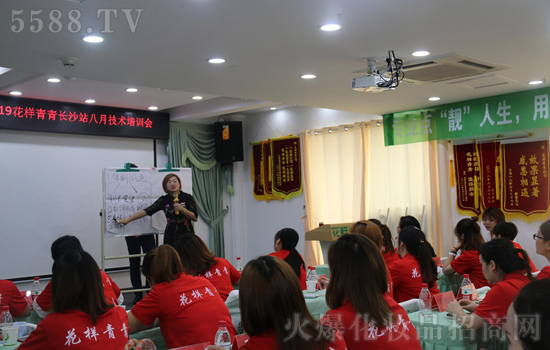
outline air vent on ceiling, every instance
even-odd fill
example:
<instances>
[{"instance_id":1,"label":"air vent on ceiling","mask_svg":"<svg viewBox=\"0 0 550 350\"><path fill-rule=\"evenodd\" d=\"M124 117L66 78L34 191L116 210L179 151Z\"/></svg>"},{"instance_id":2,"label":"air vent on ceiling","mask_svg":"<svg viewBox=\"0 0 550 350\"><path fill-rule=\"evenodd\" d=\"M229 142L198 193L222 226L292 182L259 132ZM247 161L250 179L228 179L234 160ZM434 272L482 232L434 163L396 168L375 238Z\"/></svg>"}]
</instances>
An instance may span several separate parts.
<instances>
[{"instance_id":1,"label":"air vent on ceiling","mask_svg":"<svg viewBox=\"0 0 550 350\"><path fill-rule=\"evenodd\" d=\"M464 77L493 72L510 68L506 66L493 64L479 60L457 55L447 56L437 58L433 58L428 61L418 62L414 62L409 64L405 64L403 68L405 75L404 82L415 84L424 84L450 80Z\"/></svg>"}]
</instances>

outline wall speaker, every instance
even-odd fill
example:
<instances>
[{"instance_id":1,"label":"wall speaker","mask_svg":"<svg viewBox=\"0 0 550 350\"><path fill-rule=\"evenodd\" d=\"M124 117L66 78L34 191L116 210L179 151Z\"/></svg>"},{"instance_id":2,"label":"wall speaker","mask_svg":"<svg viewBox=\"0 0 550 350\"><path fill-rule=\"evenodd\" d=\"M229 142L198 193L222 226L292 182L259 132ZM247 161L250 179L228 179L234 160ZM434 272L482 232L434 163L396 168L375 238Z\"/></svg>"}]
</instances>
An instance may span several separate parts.
<instances>
[{"instance_id":1,"label":"wall speaker","mask_svg":"<svg viewBox=\"0 0 550 350\"><path fill-rule=\"evenodd\" d=\"M224 121L214 123L216 150L216 158L219 163L230 163L232 162L243 161L243 146L242 121Z\"/></svg>"}]
</instances>

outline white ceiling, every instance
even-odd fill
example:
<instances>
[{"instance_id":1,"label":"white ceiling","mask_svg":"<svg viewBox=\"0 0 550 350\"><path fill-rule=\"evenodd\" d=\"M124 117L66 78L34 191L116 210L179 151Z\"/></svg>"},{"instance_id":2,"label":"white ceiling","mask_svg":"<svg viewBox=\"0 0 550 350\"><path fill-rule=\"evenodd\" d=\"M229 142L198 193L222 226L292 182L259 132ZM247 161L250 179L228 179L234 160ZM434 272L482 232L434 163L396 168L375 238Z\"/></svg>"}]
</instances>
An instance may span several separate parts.
<instances>
[{"instance_id":1,"label":"white ceiling","mask_svg":"<svg viewBox=\"0 0 550 350\"><path fill-rule=\"evenodd\" d=\"M164 109L178 107L180 120L255 110L281 104L326 108L372 114L382 114L431 106L427 98L434 95L442 98L439 104L531 89L527 82L537 78L550 78L550 0L417 0L413 1L325 0L121 0L114 1L92 0L2 0L0 4L0 65L14 70L0 76L0 95L18 89L25 97L79 102L94 97L96 104L144 109L151 105ZM444 82L421 85L403 83L394 91L371 94L352 91L350 85L354 71L366 68L363 58L371 56L383 59L390 49L407 64L418 59L411 56L411 52L420 49L430 50L432 57L454 53L475 59L512 67L496 73L509 84L476 90L463 85ZM80 11L83 29L75 35L68 30L68 15L71 10ZM117 9L117 18L111 18L112 33L98 33L104 29L104 16L97 17L98 9ZM39 34L30 32L30 10L43 10L39 16L45 23ZM49 15L53 9L62 12L63 29L58 33L51 33ZM143 9L133 34L122 9ZM102 44L89 44L82 40L88 26L106 39ZM12 32L14 10L22 10L25 27L21 33ZM343 28L336 32L322 32L317 27L328 22L338 22ZM60 58L68 56L79 58L78 64L73 68L63 67ZM207 63L206 59L219 56L227 62L218 66ZM311 80L299 79L303 73L315 73L319 78ZM51 76L61 77L62 83L50 84L44 80ZM140 90L133 95L124 91L130 85ZM190 98L198 94L205 96L203 101L195 102Z\"/></svg>"}]
</instances>

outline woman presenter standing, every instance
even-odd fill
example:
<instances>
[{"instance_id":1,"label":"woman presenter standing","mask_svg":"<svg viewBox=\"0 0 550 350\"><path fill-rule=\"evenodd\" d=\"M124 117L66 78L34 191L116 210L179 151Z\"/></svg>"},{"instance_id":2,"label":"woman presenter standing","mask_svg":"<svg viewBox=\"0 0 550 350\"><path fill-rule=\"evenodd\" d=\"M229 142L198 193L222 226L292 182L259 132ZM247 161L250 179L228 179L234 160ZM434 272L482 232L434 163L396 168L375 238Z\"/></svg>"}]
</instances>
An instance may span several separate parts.
<instances>
[{"instance_id":1,"label":"woman presenter standing","mask_svg":"<svg viewBox=\"0 0 550 350\"><path fill-rule=\"evenodd\" d=\"M164 234L164 244L174 246L178 236L187 233L194 233L194 229L191 221L196 222L198 217L197 207L193 198L190 194L181 191L181 180L176 174L170 173L163 178L162 185L164 190L167 194L159 198L149 207L139 211L128 218L119 220L120 224L124 225L148 215L150 216L162 209L166 215L167 223Z\"/></svg>"}]
</instances>

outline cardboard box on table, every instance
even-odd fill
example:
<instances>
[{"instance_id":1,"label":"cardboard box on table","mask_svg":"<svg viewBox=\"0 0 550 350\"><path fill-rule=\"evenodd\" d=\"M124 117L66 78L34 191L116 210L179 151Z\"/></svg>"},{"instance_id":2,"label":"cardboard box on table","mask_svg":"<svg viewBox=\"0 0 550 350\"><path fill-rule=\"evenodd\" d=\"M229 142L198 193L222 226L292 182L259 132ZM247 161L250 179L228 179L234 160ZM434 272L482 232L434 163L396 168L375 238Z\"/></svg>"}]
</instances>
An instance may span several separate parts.
<instances>
[{"instance_id":1,"label":"cardboard box on table","mask_svg":"<svg viewBox=\"0 0 550 350\"><path fill-rule=\"evenodd\" d=\"M319 241L322 250L324 261L327 262L328 260L327 256L328 248L332 242L336 240L343 235L350 232L351 226L355 223L341 223L337 224L325 224L316 228L305 233L305 241Z\"/></svg>"}]
</instances>

